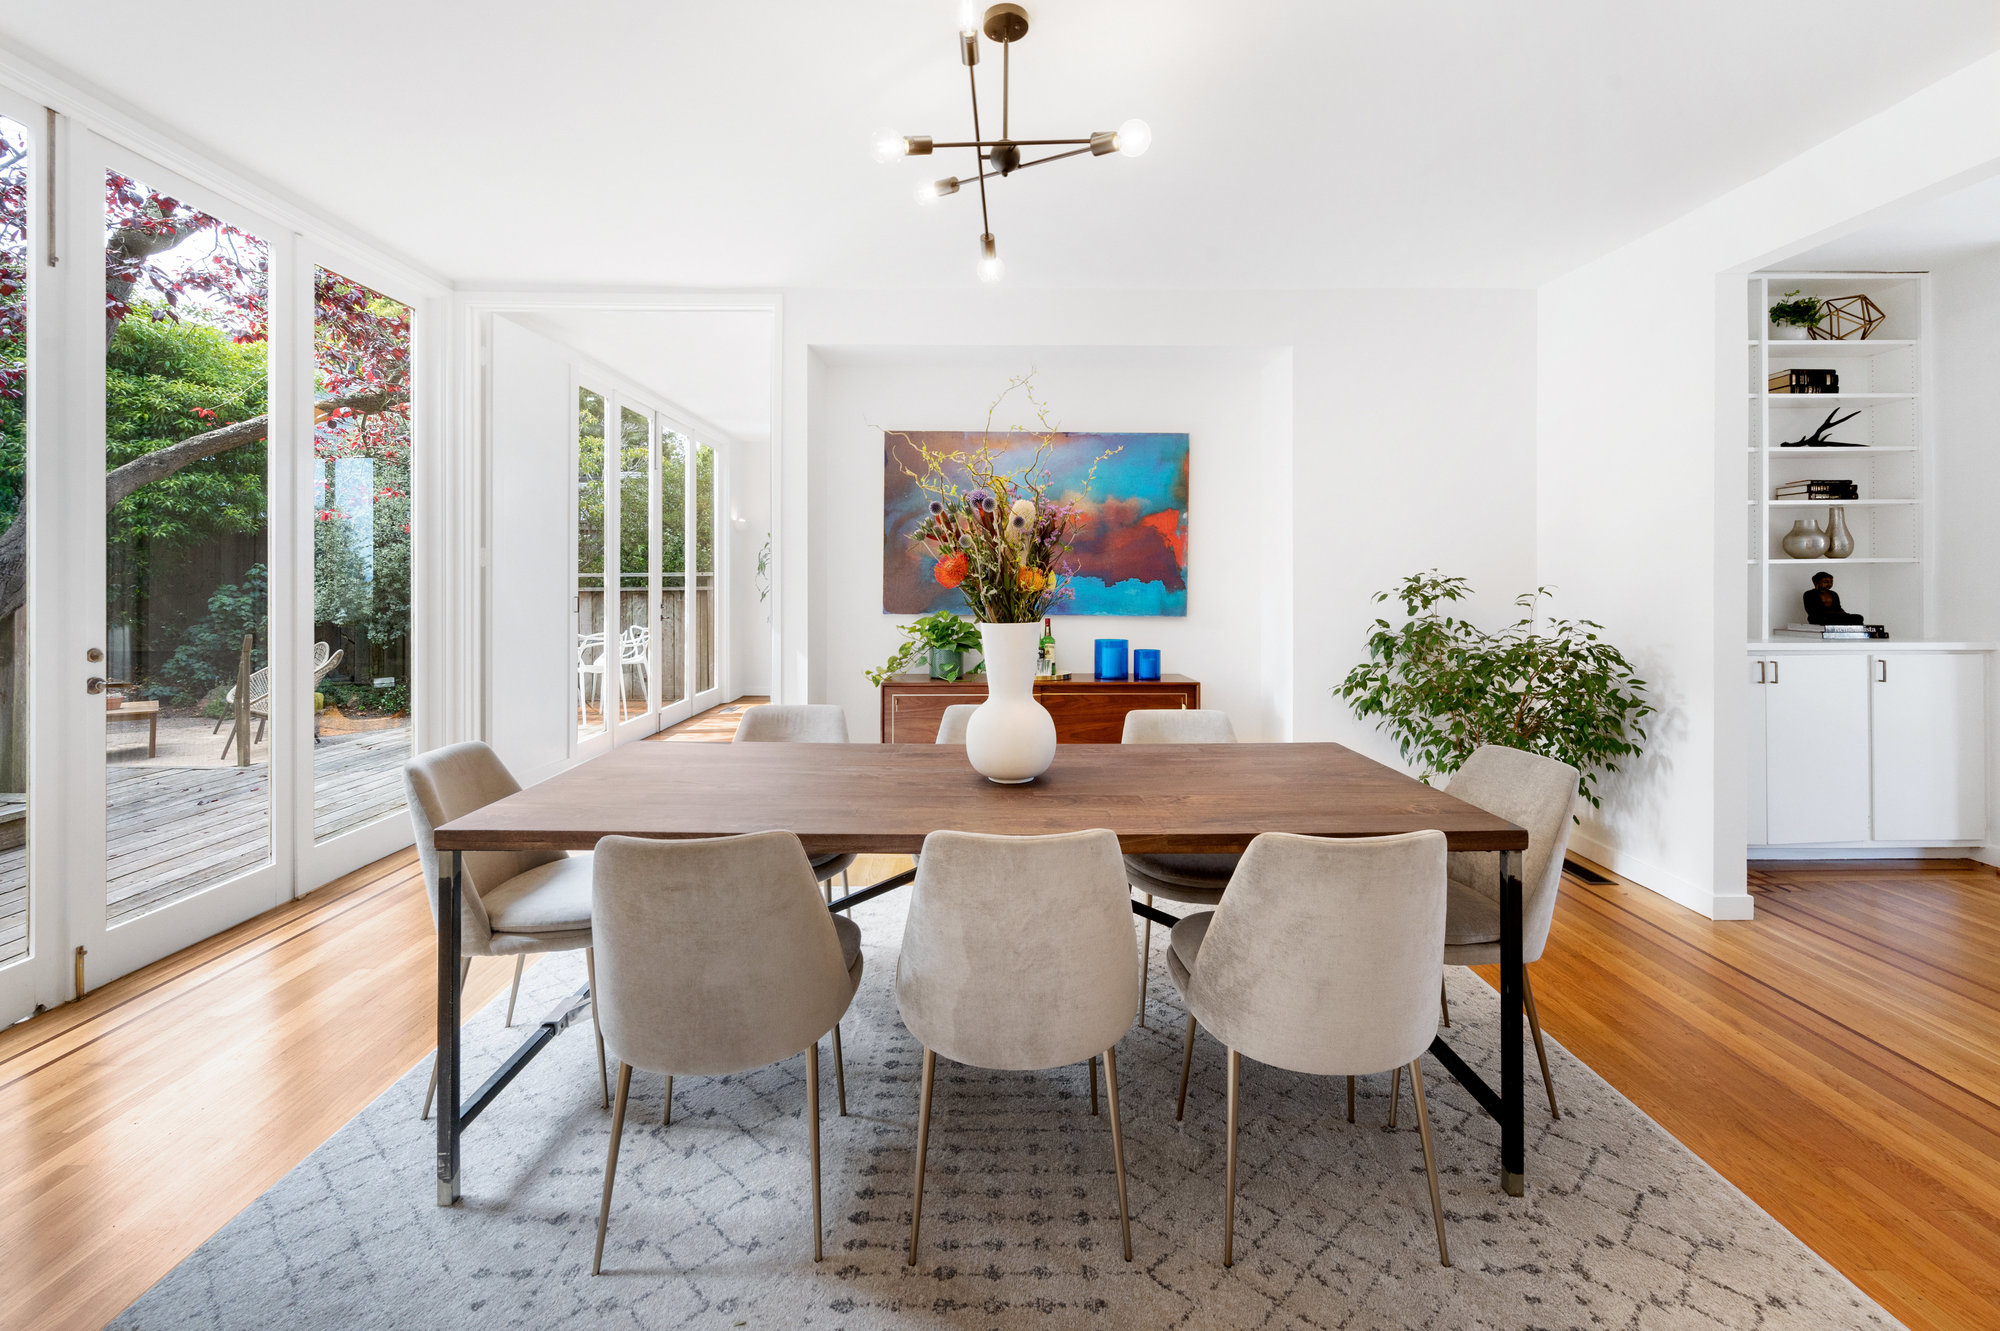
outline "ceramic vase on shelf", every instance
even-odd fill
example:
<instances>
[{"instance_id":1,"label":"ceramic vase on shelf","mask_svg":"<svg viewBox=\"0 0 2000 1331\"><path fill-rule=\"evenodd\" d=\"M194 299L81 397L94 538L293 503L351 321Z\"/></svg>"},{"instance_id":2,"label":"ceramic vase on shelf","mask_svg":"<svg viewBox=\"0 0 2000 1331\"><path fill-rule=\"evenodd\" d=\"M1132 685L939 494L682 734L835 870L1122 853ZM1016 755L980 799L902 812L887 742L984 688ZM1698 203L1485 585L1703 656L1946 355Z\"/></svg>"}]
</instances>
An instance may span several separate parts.
<instances>
[{"instance_id":1,"label":"ceramic vase on shelf","mask_svg":"<svg viewBox=\"0 0 2000 1331\"><path fill-rule=\"evenodd\" d=\"M1853 537L1844 517L1844 509L1840 506L1830 506L1826 534L1827 545L1826 554L1829 559L1846 559L1852 555L1855 547Z\"/></svg>"},{"instance_id":2,"label":"ceramic vase on shelf","mask_svg":"<svg viewBox=\"0 0 2000 1331\"><path fill-rule=\"evenodd\" d=\"M1056 749L1056 731L1050 714L1032 695L1042 627L1039 620L1016 624L980 623L979 628L988 686L987 698L970 717L966 734L966 756L975 770L997 784L1018 784L1031 781L1051 765Z\"/></svg>"},{"instance_id":3,"label":"ceramic vase on shelf","mask_svg":"<svg viewBox=\"0 0 2000 1331\"><path fill-rule=\"evenodd\" d=\"M1795 559L1814 559L1824 557L1828 551L1828 538L1813 521L1801 518L1796 520L1791 530L1782 540L1782 547L1787 555Z\"/></svg>"},{"instance_id":4,"label":"ceramic vase on shelf","mask_svg":"<svg viewBox=\"0 0 2000 1331\"><path fill-rule=\"evenodd\" d=\"M1770 329L1770 340L1808 340L1809 332L1806 326L1793 324L1771 324Z\"/></svg>"}]
</instances>

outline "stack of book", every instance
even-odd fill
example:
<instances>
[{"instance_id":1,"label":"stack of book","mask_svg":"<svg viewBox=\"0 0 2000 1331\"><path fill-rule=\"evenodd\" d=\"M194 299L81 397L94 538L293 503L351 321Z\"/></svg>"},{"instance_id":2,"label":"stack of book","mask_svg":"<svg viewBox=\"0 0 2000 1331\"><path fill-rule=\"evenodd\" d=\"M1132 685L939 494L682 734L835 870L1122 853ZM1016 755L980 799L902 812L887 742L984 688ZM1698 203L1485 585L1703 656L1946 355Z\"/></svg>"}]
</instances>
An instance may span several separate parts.
<instances>
[{"instance_id":1,"label":"stack of book","mask_svg":"<svg viewBox=\"0 0 2000 1331\"><path fill-rule=\"evenodd\" d=\"M1783 635L1804 637L1822 640L1851 640L1886 639L1890 636L1884 626L1864 624L1818 625L1807 623L1793 623L1778 631Z\"/></svg>"},{"instance_id":2,"label":"stack of book","mask_svg":"<svg viewBox=\"0 0 2000 1331\"><path fill-rule=\"evenodd\" d=\"M1769 392L1773 394L1835 394L1840 391L1838 371L1831 369L1794 368L1770 373L1767 383Z\"/></svg>"},{"instance_id":3,"label":"stack of book","mask_svg":"<svg viewBox=\"0 0 2000 1331\"><path fill-rule=\"evenodd\" d=\"M1850 479L1802 479L1781 484L1777 487L1774 498L1779 500L1848 501L1858 500L1858 484Z\"/></svg>"}]
</instances>

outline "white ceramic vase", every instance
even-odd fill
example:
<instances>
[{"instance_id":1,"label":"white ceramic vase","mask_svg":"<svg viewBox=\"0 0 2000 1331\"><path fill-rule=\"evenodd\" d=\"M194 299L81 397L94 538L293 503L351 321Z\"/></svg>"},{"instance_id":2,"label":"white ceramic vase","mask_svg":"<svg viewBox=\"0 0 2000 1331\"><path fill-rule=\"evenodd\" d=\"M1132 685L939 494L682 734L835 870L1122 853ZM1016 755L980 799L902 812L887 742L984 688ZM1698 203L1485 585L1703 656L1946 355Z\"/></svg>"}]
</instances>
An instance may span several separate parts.
<instances>
[{"instance_id":1,"label":"white ceramic vase","mask_svg":"<svg viewBox=\"0 0 2000 1331\"><path fill-rule=\"evenodd\" d=\"M1802 325L1788 324L1771 324L1770 329L1770 339L1790 341L1795 340L1809 340L1810 336L1808 328Z\"/></svg>"},{"instance_id":2,"label":"white ceramic vase","mask_svg":"<svg viewBox=\"0 0 2000 1331\"><path fill-rule=\"evenodd\" d=\"M1056 749L1056 731L1050 714L1033 696L1034 673L1041 633L1040 620L1016 624L981 623L979 627L988 686L987 698L970 717L966 734L967 757L974 769L995 783L1018 784L1031 781L1051 765Z\"/></svg>"}]
</instances>

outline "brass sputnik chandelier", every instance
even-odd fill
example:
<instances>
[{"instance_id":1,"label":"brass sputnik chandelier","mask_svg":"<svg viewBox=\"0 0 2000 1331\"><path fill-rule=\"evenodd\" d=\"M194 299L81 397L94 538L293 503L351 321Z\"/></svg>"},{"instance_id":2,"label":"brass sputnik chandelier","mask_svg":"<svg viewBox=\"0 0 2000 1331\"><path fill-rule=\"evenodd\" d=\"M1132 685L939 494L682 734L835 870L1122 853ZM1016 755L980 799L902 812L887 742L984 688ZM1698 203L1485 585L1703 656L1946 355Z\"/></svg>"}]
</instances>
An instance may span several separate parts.
<instances>
[{"instance_id":1,"label":"brass sputnik chandelier","mask_svg":"<svg viewBox=\"0 0 2000 1331\"><path fill-rule=\"evenodd\" d=\"M1010 134L1009 79L1011 46L1024 38L1030 26L1026 9L1015 3L992 4L980 18L977 6L969 0L961 8L959 43L961 61L967 68L971 95L973 140L936 143L929 135L906 136L887 131L877 134L874 150L877 160L885 163L906 157L931 155L938 149L974 149L980 163L977 175L982 216L981 255L977 270L980 281L998 282L1004 273L989 220L986 181L991 177L1007 177L1018 170L1088 153L1097 157L1116 152L1131 158L1143 154L1151 142L1151 132L1144 120L1129 119L1115 131L1096 132L1084 138L1014 139ZM1002 119L999 139L986 140L980 134L976 68L979 61L979 32L1001 45L1003 64ZM954 176L926 183L916 190L919 203L930 204L970 183ZM1023 161L1022 148L1060 148L1066 150Z\"/></svg>"}]
</instances>

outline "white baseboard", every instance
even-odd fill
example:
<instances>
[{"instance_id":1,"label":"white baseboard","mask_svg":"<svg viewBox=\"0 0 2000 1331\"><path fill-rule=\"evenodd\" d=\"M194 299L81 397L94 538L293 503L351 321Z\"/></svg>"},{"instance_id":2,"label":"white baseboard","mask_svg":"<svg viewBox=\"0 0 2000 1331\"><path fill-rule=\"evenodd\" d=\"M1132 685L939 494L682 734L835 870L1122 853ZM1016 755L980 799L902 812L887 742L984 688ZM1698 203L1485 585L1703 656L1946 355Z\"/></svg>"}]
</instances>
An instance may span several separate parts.
<instances>
[{"instance_id":1,"label":"white baseboard","mask_svg":"<svg viewBox=\"0 0 2000 1331\"><path fill-rule=\"evenodd\" d=\"M1602 865L1635 884L1646 888L1684 907L1715 920L1748 920L1754 918L1753 901L1748 893L1721 894L1599 841L1579 828L1572 831L1570 846L1580 855Z\"/></svg>"},{"instance_id":2,"label":"white baseboard","mask_svg":"<svg viewBox=\"0 0 2000 1331\"><path fill-rule=\"evenodd\" d=\"M1974 850L1969 853L1969 858L2000 868L2000 846L1993 846L1989 845Z\"/></svg>"},{"instance_id":3,"label":"white baseboard","mask_svg":"<svg viewBox=\"0 0 2000 1331\"><path fill-rule=\"evenodd\" d=\"M1748 848L1747 855L1750 861L1842 860L1949 858L1978 858L1982 848L1971 844L1943 846L1910 845L1827 846L1761 846Z\"/></svg>"}]
</instances>

